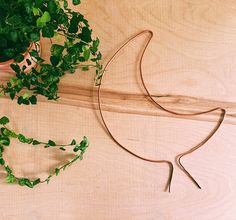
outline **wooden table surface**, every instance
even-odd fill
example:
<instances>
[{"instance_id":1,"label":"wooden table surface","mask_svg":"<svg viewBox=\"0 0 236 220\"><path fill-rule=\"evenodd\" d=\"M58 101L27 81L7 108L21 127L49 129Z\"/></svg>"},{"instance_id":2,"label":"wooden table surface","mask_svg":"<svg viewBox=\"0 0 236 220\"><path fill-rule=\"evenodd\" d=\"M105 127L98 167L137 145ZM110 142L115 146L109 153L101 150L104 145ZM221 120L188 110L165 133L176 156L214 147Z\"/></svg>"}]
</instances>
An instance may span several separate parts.
<instances>
[{"instance_id":1,"label":"wooden table surface","mask_svg":"<svg viewBox=\"0 0 236 220\"><path fill-rule=\"evenodd\" d=\"M11 127L17 131L45 141L51 138L65 144L75 137L79 139L86 135L91 142L83 161L77 163L51 181L50 185L44 185L31 189L5 183L5 174L0 169L0 220L7 220L136 220L236 220L236 117L236 73L236 5L234 0L89 0L83 0L81 5L77 8L85 14L94 30L94 35L100 38L104 62L130 37L147 28L154 32L154 37L146 53L143 64L145 81L152 94L167 94L178 95L174 98L161 98L161 103L170 109L182 112L190 112L219 107L226 108L227 114L225 122L213 138L201 149L183 159L184 164L203 187L200 191L176 166L173 179L171 193L163 192L168 176L168 166L163 164L153 164L139 160L126 153L115 144L107 134L100 120L97 109L97 95L93 80L94 75L93 71L68 75L63 78L60 87L60 99L57 103L41 99L37 106L20 106L6 98L0 98L0 114L9 116L11 120ZM123 144L140 155L155 159L167 159L173 161L176 155L190 148L203 139L216 124L220 116L219 111L198 117L175 117L158 110L144 97L138 76L138 66L140 54L147 39L145 35L138 38L124 50L106 72L102 89L102 106L111 131ZM56 150L45 150L15 143L6 153L8 163L12 165L18 175L33 177L44 177L56 166L72 156ZM48 57L48 42L44 41L43 48L43 56ZM10 75L1 75L1 81L6 80Z\"/></svg>"}]
</instances>

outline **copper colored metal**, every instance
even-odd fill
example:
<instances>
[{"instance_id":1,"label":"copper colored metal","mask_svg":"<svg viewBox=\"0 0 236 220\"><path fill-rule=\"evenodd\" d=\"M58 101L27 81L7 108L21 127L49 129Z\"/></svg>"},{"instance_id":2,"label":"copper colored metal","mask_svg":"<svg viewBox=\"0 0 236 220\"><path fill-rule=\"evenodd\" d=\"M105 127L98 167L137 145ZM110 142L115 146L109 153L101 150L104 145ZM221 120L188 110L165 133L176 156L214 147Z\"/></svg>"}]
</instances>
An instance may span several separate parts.
<instances>
[{"instance_id":1,"label":"copper colored metal","mask_svg":"<svg viewBox=\"0 0 236 220\"><path fill-rule=\"evenodd\" d=\"M176 156L175 161L177 165L192 181L197 187L201 189L200 185L198 183L191 174L187 171L182 162L181 159L185 156L189 155L198 149L204 146L205 143L210 140L220 127L223 122L226 115L226 110L219 107L215 108L205 111L194 113L181 113L170 110L164 107L153 98L167 97L163 95L158 96L158 95L153 96L148 89L144 79L142 68L143 59L148 46L153 36L153 32L149 30L145 30L135 35L123 44L113 55L106 64L104 68L105 73L114 60L119 53L123 49L130 43L138 37L145 34L148 35L148 39L141 54L139 65L139 70L141 82L142 85L145 90L146 94L145 94L156 107L170 114L181 116L196 116L205 114L210 113L216 111L220 111L221 113L220 118L215 127L201 142L187 151L180 154ZM135 157L148 162L157 163L166 163L169 167L169 177L165 189L170 192L172 179L174 170L174 167L172 162L168 160L155 160L143 157L137 154L130 150L125 146L121 144L117 138L113 135L108 126L102 111L101 103L101 99L102 77L100 83L98 87L98 106L100 115L105 128L107 132L113 141L120 147L127 152ZM170 94L168 97L172 97Z\"/></svg>"}]
</instances>

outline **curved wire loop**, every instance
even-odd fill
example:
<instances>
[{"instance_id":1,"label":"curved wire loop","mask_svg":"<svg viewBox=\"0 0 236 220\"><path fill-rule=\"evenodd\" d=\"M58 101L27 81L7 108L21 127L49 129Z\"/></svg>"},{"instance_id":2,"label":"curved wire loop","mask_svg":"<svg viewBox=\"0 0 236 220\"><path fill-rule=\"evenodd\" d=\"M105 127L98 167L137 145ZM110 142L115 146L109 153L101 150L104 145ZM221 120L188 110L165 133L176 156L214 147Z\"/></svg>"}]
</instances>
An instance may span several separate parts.
<instances>
[{"instance_id":1,"label":"curved wire loop","mask_svg":"<svg viewBox=\"0 0 236 220\"><path fill-rule=\"evenodd\" d=\"M141 82L142 85L145 90L147 96L153 103L157 108L163 111L173 115L182 116L197 116L209 113L216 111L221 111L221 116L214 129L199 143L195 146L191 148L191 149L176 156L176 161L177 165L193 182L197 187L201 189L199 184L187 170L184 166L181 160L183 157L189 155L195 151L200 148L213 137L222 124L226 115L226 110L219 107L204 111L200 112L192 113L181 113L170 110L161 105L155 98L167 97L174 97L171 95L166 96L162 95L152 95L149 90L145 82L144 78L142 65L144 56L150 42L153 37L153 32L150 30L144 30L137 34L132 37L123 44L113 55L106 64L104 68L105 73L109 67L117 56L124 48L138 37L145 34L149 35L148 39L141 54L139 65L139 70ZM169 167L169 175L165 190L168 190L170 193L172 179L174 170L174 167L172 162L168 160L155 160L143 157L135 153L120 143L118 139L113 135L109 128L105 119L101 105L101 89L103 76L102 78L101 76L100 83L98 86L98 109L104 126L107 132L111 138L117 145L130 154L137 158L148 162L157 163L166 163Z\"/></svg>"}]
</instances>

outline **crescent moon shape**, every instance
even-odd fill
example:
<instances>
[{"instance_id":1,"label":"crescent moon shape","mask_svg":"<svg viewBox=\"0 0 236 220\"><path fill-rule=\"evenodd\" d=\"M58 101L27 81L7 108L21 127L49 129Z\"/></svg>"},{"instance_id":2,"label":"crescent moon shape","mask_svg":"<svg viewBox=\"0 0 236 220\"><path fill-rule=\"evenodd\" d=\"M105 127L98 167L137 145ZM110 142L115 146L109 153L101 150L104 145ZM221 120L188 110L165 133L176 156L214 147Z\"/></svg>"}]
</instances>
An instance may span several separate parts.
<instances>
[{"instance_id":1,"label":"crescent moon shape","mask_svg":"<svg viewBox=\"0 0 236 220\"><path fill-rule=\"evenodd\" d=\"M204 146L206 142L210 140L218 130L222 124L226 115L226 110L219 107L200 112L192 113L182 113L173 111L166 108L159 103L155 98L162 97L165 96L153 96L150 92L145 82L143 72L143 67L142 67L144 55L153 36L153 32L150 30L144 30L135 35L126 41L111 57L106 64L104 68L104 73L113 62L119 53L128 45L137 38L147 33L149 37L147 41L141 54L139 65L139 72L142 86L144 89L146 94L150 100L157 108L163 111L173 115L183 116L187 116L191 117L205 114L210 113L216 111L221 111L220 117L215 128L210 131L208 135L200 142L195 146L184 152L176 156L175 161L177 165L190 179L197 187L201 189L199 184L184 166L181 160L184 156L189 155L198 149ZM165 190L168 190L170 193L172 179L174 170L174 167L172 162L168 160L155 160L143 157L130 150L125 146L120 143L118 139L114 136L109 128L105 119L101 105L101 91L102 81L103 77L101 77L100 82L98 86L98 106L100 115L104 126L108 134L113 141L121 148L128 153L139 159L149 162L156 163L165 163L169 165L169 177L166 186ZM170 94L168 97L172 97Z\"/></svg>"}]
</instances>

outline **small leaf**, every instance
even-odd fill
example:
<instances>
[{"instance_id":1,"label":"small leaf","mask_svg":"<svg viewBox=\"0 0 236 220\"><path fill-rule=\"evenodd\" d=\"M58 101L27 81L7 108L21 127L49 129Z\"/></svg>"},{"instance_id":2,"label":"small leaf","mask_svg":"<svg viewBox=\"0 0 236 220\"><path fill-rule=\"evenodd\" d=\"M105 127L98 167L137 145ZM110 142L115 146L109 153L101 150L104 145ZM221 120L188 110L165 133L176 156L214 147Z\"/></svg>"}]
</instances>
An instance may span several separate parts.
<instances>
[{"instance_id":1,"label":"small leaf","mask_svg":"<svg viewBox=\"0 0 236 220\"><path fill-rule=\"evenodd\" d=\"M38 145L42 143L36 140L33 140L32 145Z\"/></svg>"},{"instance_id":2,"label":"small leaf","mask_svg":"<svg viewBox=\"0 0 236 220\"><path fill-rule=\"evenodd\" d=\"M82 69L82 71L88 71L89 70L89 66L83 66Z\"/></svg>"},{"instance_id":3,"label":"small leaf","mask_svg":"<svg viewBox=\"0 0 236 220\"><path fill-rule=\"evenodd\" d=\"M83 160L83 154L81 153L79 157L80 160Z\"/></svg>"},{"instance_id":4,"label":"small leaf","mask_svg":"<svg viewBox=\"0 0 236 220\"><path fill-rule=\"evenodd\" d=\"M84 41L88 43L92 41L91 35L91 31L88 27L84 27L82 28L82 32L83 33L79 34L79 38L80 37L82 41Z\"/></svg>"},{"instance_id":5,"label":"small leaf","mask_svg":"<svg viewBox=\"0 0 236 220\"><path fill-rule=\"evenodd\" d=\"M13 42L16 43L18 38L18 35L16 31L12 31L11 33L10 31L10 37Z\"/></svg>"},{"instance_id":6,"label":"small leaf","mask_svg":"<svg viewBox=\"0 0 236 220\"><path fill-rule=\"evenodd\" d=\"M5 164L5 160L2 158L0 158L0 165L4 165Z\"/></svg>"},{"instance_id":7,"label":"small leaf","mask_svg":"<svg viewBox=\"0 0 236 220\"><path fill-rule=\"evenodd\" d=\"M26 143L27 139L26 138L23 134L19 134L18 136L18 140L23 143Z\"/></svg>"},{"instance_id":8,"label":"small leaf","mask_svg":"<svg viewBox=\"0 0 236 220\"><path fill-rule=\"evenodd\" d=\"M6 128L1 127L3 128L1 128L1 133L5 136L9 136L11 133L11 131Z\"/></svg>"},{"instance_id":9,"label":"small leaf","mask_svg":"<svg viewBox=\"0 0 236 220\"><path fill-rule=\"evenodd\" d=\"M13 100L15 98L16 92L10 92L10 98Z\"/></svg>"},{"instance_id":10,"label":"small leaf","mask_svg":"<svg viewBox=\"0 0 236 220\"><path fill-rule=\"evenodd\" d=\"M22 99L28 99L30 97L30 93L29 92L25 92L22 97L24 98Z\"/></svg>"},{"instance_id":11,"label":"small leaf","mask_svg":"<svg viewBox=\"0 0 236 220\"><path fill-rule=\"evenodd\" d=\"M9 119L5 116L4 115L1 119L0 117L0 123L1 125L5 125L9 123Z\"/></svg>"},{"instance_id":12,"label":"small leaf","mask_svg":"<svg viewBox=\"0 0 236 220\"><path fill-rule=\"evenodd\" d=\"M0 144L5 146L9 146L10 144L10 139L6 136L2 136L0 139Z\"/></svg>"},{"instance_id":13,"label":"small leaf","mask_svg":"<svg viewBox=\"0 0 236 220\"><path fill-rule=\"evenodd\" d=\"M82 2L79 0L73 0L73 4L76 5L80 4Z\"/></svg>"},{"instance_id":14,"label":"small leaf","mask_svg":"<svg viewBox=\"0 0 236 220\"><path fill-rule=\"evenodd\" d=\"M83 52L83 56L86 62L87 60L88 62L90 55L90 50L88 49Z\"/></svg>"},{"instance_id":15,"label":"small leaf","mask_svg":"<svg viewBox=\"0 0 236 220\"><path fill-rule=\"evenodd\" d=\"M19 63L23 61L24 60L24 56L21 54L19 54L15 57L14 58L15 62Z\"/></svg>"},{"instance_id":16,"label":"small leaf","mask_svg":"<svg viewBox=\"0 0 236 220\"><path fill-rule=\"evenodd\" d=\"M41 182L40 178L37 179L33 181L33 186L34 186L40 183Z\"/></svg>"},{"instance_id":17,"label":"small leaf","mask_svg":"<svg viewBox=\"0 0 236 220\"><path fill-rule=\"evenodd\" d=\"M48 184L50 180L50 178L49 178L46 180L47 184Z\"/></svg>"},{"instance_id":18,"label":"small leaf","mask_svg":"<svg viewBox=\"0 0 236 220\"><path fill-rule=\"evenodd\" d=\"M51 48L50 51L51 49L51 53L53 56L60 57L61 57L64 49L64 47L60 45L56 44L52 44Z\"/></svg>"},{"instance_id":19,"label":"small leaf","mask_svg":"<svg viewBox=\"0 0 236 220\"><path fill-rule=\"evenodd\" d=\"M49 147L50 146L56 146L56 143L54 141L50 140L48 142Z\"/></svg>"},{"instance_id":20,"label":"small leaf","mask_svg":"<svg viewBox=\"0 0 236 220\"><path fill-rule=\"evenodd\" d=\"M50 21L51 19L51 17L48 11L45 11L41 17L40 19L42 23L46 23Z\"/></svg>"},{"instance_id":21,"label":"small leaf","mask_svg":"<svg viewBox=\"0 0 236 220\"><path fill-rule=\"evenodd\" d=\"M26 179L22 178L18 180L18 183L20 186L24 186L25 184L25 180Z\"/></svg>"},{"instance_id":22,"label":"small leaf","mask_svg":"<svg viewBox=\"0 0 236 220\"><path fill-rule=\"evenodd\" d=\"M52 38L54 35L54 30L52 26L44 26L42 29L42 36L48 38Z\"/></svg>"},{"instance_id":23,"label":"small leaf","mask_svg":"<svg viewBox=\"0 0 236 220\"><path fill-rule=\"evenodd\" d=\"M40 40L40 33L38 32L34 32L30 34L30 39L34 42L36 42Z\"/></svg>"},{"instance_id":24,"label":"small leaf","mask_svg":"<svg viewBox=\"0 0 236 220\"><path fill-rule=\"evenodd\" d=\"M55 171L56 176L58 176L60 172L60 169L58 168L56 168Z\"/></svg>"},{"instance_id":25,"label":"small leaf","mask_svg":"<svg viewBox=\"0 0 236 220\"><path fill-rule=\"evenodd\" d=\"M67 0L64 0L64 9L67 9L68 8L68 4Z\"/></svg>"},{"instance_id":26,"label":"small leaf","mask_svg":"<svg viewBox=\"0 0 236 220\"><path fill-rule=\"evenodd\" d=\"M10 173L10 174L7 175L6 180L7 183L13 183L17 180L16 179L14 175Z\"/></svg>"},{"instance_id":27,"label":"small leaf","mask_svg":"<svg viewBox=\"0 0 236 220\"><path fill-rule=\"evenodd\" d=\"M76 145L76 140L74 139L72 140L70 145Z\"/></svg>"},{"instance_id":28,"label":"small leaf","mask_svg":"<svg viewBox=\"0 0 236 220\"><path fill-rule=\"evenodd\" d=\"M57 66L60 60L57 56L51 56L50 59L50 61L53 66Z\"/></svg>"},{"instance_id":29,"label":"small leaf","mask_svg":"<svg viewBox=\"0 0 236 220\"><path fill-rule=\"evenodd\" d=\"M26 59L27 64L30 65L33 63L28 59Z\"/></svg>"},{"instance_id":30,"label":"small leaf","mask_svg":"<svg viewBox=\"0 0 236 220\"><path fill-rule=\"evenodd\" d=\"M35 95L32 95L29 99L29 100L32 105L37 104L37 99Z\"/></svg>"},{"instance_id":31,"label":"small leaf","mask_svg":"<svg viewBox=\"0 0 236 220\"><path fill-rule=\"evenodd\" d=\"M74 152L78 152L80 149L81 148L77 145L76 145L73 150Z\"/></svg>"},{"instance_id":32,"label":"small leaf","mask_svg":"<svg viewBox=\"0 0 236 220\"><path fill-rule=\"evenodd\" d=\"M27 140L26 138L26 143L29 144L31 144L33 142L33 138L28 138Z\"/></svg>"},{"instance_id":33,"label":"small leaf","mask_svg":"<svg viewBox=\"0 0 236 220\"><path fill-rule=\"evenodd\" d=\"M33 184L29 179L25 179L25 185L29 187L29 188L33 188Z\"/></svg>"},{"instance_id":34,"label":"small leaf","mask_svg":"<svg viewBox=\"0 0 236 220\"><path fill-rule=\"evenodd\" d=\"M33 7L32 9L34 16L39 16L40 14L40 10L37 8Z\"/></svg>"}]
</instances>

